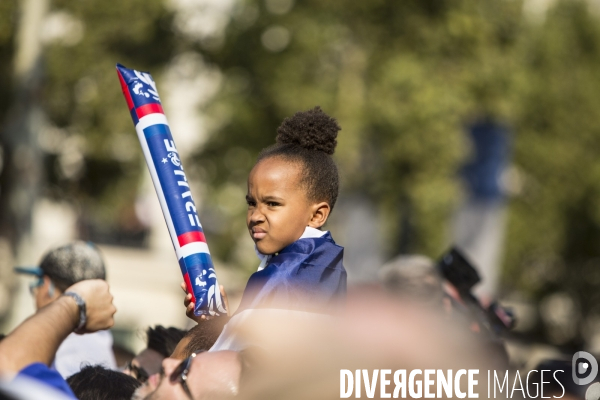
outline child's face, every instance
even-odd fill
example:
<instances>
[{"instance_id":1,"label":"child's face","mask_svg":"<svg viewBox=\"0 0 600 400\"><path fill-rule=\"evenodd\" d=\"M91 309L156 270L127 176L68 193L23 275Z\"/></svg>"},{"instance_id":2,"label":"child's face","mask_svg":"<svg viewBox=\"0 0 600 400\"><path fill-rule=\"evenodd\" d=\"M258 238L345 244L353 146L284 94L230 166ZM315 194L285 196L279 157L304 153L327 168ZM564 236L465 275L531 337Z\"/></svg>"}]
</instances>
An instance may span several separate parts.
<instances>
[{"instance_id":1,"label":"child's face","mask_svg":"<svg viewBox=\"0 0 600 400\"><path fill-rule=\"evenodd\" d=\"M306 226L319 227L324 223L314 219L315 211L319 205L308 200L304 185L301 184L301 167L296 163L286 162L280 158L272 157L260 161L251 171L248 180L248 192L246 197L248 205L247 224L250 234L260 252L264 254L274 254L300 238L304 231Z\"/></svg>"}]
</instances>

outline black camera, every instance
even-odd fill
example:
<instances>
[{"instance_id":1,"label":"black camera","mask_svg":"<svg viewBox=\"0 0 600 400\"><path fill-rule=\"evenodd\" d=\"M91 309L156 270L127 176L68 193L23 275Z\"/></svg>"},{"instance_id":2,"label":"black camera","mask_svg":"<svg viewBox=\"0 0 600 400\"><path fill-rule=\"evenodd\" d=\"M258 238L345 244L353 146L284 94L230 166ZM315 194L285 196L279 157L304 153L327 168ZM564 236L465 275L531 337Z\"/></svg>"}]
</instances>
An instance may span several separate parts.
<instances>
[{"instance_id":1,"label":"black camera","mask_svg":"<svg viewBox=\"0 0 600 400\"><path fill-rule=\"evenodd\" d=\"M442 256L437 265L440 272L444 279L454 286L460 296L460 300L468 311L478 324L484 327L494 338L502 335L514 327L515 321L514 315L510 309L503 307L496 302L491 303L488 307L484 307L476 296L472 295L472 288L481 281L481 279L476 269L455 246Z\"/></svg>"}]
</instances>

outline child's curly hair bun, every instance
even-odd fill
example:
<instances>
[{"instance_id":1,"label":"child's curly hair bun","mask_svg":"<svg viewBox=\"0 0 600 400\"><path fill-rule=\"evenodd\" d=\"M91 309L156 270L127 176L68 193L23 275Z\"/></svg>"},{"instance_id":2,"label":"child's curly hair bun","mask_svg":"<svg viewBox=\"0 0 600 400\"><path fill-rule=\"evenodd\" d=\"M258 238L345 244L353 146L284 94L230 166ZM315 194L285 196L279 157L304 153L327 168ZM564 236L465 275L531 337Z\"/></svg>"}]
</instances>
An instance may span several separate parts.
<instances>
[{"instance_id":1,"label":"child's curly hair bun","mask_svg":"<svg viewBox=\"0 0 600 400\"><path fill-rule=\"evenodd\" d=\"M324 113L320 107L316 106L314 109L302 112L298 112L291 117L285 119L277 130L276 143L280 145L287 145L285 144L297 145L308 150L312 150L321 151L329 155L334 153L337 142L336 138L338 133L341 129L336 120Z\"/></svg>"},{"instance_id":2,"label":"child's curly hair bun","mask_svg":"<svg viewBox=\"0 0 600 400\"><path fill-rule=\"evenodd\" d=\"M292 117L286 118L277 130L276 144L262 150L258 156L257 163L267 158L278 157L288 162L299 162L302 167L302 183L305 187L308 198L313 201L327 201L332 210L336 202L339 190L339 175L337 167L331 156L334 152L337 143L336 136L341 129L336 120L326 114L318 106L311 110L296 113Z\"/></svg>"}]
</instances>

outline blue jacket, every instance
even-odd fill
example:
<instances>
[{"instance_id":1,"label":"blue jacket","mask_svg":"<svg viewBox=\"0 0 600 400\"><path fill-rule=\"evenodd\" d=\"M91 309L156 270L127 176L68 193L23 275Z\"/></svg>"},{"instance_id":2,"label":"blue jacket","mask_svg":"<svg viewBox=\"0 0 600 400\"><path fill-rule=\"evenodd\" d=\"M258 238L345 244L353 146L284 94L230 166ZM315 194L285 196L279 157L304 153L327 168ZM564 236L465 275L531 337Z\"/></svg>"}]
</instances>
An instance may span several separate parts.
<instances>
[{"instance_id":1,"label":"blue jacket","mask_svg":"<svg viewBox=\"0 0 600 400\"><path fill-rule=\"evenodd\" d=\"M347 276L343 263L343 247L336 245L328 231L321 238L302 238L291 244L272 257L267 265L263 270L256 272L250 277L246 287L239 307L236 314L247 309L267 308L278 309L284 309L322 313L333 313L345 297Z\"/></svg>"}]
</instances>

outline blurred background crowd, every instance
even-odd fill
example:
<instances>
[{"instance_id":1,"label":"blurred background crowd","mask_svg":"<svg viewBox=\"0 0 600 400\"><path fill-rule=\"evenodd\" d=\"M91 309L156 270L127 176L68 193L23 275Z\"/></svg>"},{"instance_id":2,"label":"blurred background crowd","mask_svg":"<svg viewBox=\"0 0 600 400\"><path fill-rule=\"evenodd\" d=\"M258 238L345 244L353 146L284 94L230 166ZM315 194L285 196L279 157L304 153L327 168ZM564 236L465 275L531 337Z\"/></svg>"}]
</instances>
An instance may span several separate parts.
<instances>
[{"instance_id":1,"label":"blurred background crowd","mask_svg":"<svg viewBox=\"0 0 600 400\"><path fill-rule=\"evenodd\" d=\"M12 272L15 265L34 266L48 249L76 239L95 242L102 252L117 310L113 332L115 345L136 353L145 347L144 329L157 324L185 328L190 326L183 310L179 268L115 72L115 63L152 73L186 169L218 274L234 311L248 277L258 264L244 224L246 178L259 150L273 142L276 128L284 117L319 105L342 125L336 156L343 187L336 211L327 227L344 248L350 289L379 280L381 266L400 255L420 254L438 260L452 244L459 247L479 271L483 282L474 289L483 302L496 299L513 310L518 322L508 338L510 357L517 367L581 350L600 353L600 94L600 3L595 0L405 0L401 1L187 0L129 0L116 3L97 0L9 0L0 2L0 332L8 332L35 310L25 279Z\"/></svg>"}]
</instances>

